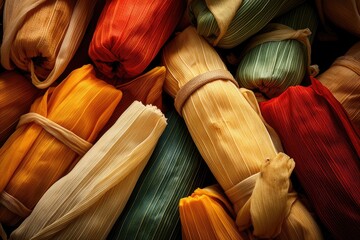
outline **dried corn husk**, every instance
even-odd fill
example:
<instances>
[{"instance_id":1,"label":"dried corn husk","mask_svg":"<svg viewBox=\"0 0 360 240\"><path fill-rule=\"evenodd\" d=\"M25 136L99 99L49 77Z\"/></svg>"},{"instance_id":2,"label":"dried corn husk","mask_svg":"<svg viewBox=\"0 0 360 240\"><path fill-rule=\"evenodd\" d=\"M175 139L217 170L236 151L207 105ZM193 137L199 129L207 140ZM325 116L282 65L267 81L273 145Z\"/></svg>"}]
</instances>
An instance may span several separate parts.
<instances>
[{"instance_id":1,"label":"dried corn husk","mask_svg":"<svg viewBox=\"0 0 360 240\"><path fill-rule=\"evenodd\" d=\"M174 0L161 1L155 0L114 0L112 1L107 1L100 17L89 48L89 55L99 71L109 78L115 78L124 81L132 79L142 73L149 65L158 53L160 49L170 36L179 22L186 5L184 1Z\"/></svg>"},{"instance_id":2,"label":"dried corn husk","mask_svg":"<svg viewBox=\"0 0 360 240\"><path fill-rule=\"evenodd\" d=\"M213 45L223 48L232 48L240 44L263 28L270 20L302 3L305 0L276 0L272 1L254 0L227 0L223 1L207 0L192 0L189 6L190 19L193 25L197 26L197 32L208 40Z\"/></svg>"},{"instance_id":3,"label":"dried corn husk","mask_svg":"<svg viewBox=\"0 0 360 240\"><path fill-rule=\"evenodd\" d=\"M190 194L196 188L203 185L206 179L210 177L210 172L197 149L189 133L183 120L174 109L166 113L168 124L157 145L149 161L140 177L130 198L124 210L110 232L108 239L148 239L160 240L177 239L181 236L181 232L178 208L178 203L179 199Z\"/></svg>"},{"instance_id":4,"label":"dried corn husk","mask_svg":"<svg viewBox=\"0 0 360 240\"><path fill-rule=\"evenodd\" d=\"M86 29L88 23L92 15L93 8L97 0L32 0L28 1L18 0L5 1L4 12L4 32L3 41L1 47L1 64L7 69L13 69L15 66L31 73L31 78L34 85L39 88L47 88L60 76L75 53L81 41Z\"/></svg>"},{"instance_id":5,"label":"dried corn husk","mask_svg":"<svg viewBox=\"0 0 360 240\"><path fill-rule=\"evenodd\" d=\"M11 234L10 239L105 239L112 226L124 207L140 175L152 153L158 140L166 125L166 119L159 109L149 105L145 106L137 100L122 114L118 120L84 156L70 173L55 183L44 195L36 206L32 214Z\"/></svg>"},{"instance_id":6,"label":"dried corn husk","mask_svg":"<svg viewBox=\"0 0 360 240\"><path fill-rule=\"evenodd\" d=\"M273 133L269 134L259 114L258 106L255 97L252 92L245 90L243 94L235 85L224 64L216 52L202 37L198 35L195 28L189 27L179 34L165 46L162 56L162 61L167 69L167 73L165 81L165 90L172 96L176 96L175 105L184 118L190 133L201 154L215 177L231 201L237 216L237 224L241 230L248 228L254 218L261 218L264 214L243 216L246 211L243 207L251 205L251 194L242 196L244 190L242 181L250 177L256 181L257 176L253 175L259 172L261 163L267 158L274 158L281 147L272 141L278 137ZM321 239L321 234L317 226L307 211L304 209L299 213L310 220L312 224L291 226L287 231L292 239ZM289 211L284 215L295 217L291 213L292 209L302 204L294 198L294 193L290 188L286 198L294 200L283 206ZM293 221L293 219L286 218L267 223L275 229L290 225L286 225L288 221ZM276 237L272 233L264 232L260 229L255 229L256 234L263 237ZM192 86L207 80L211 80L195 90ZM267 210L271 216L273 208ZM306 237L309 231L311 236ZM188 82L193 79L190 84Z\"/></svg>"},{"instance_id":7,"label":"dried corn husk","mask_svg":"<svg viewBox=\"0 0 360 240\"><path fill-rule=\"evenodd\" d=\"M0 150L0 170L1 174L0 181L0 222L7 225L14 225L26 218L44 193L52 184L65 175L91 146L91 142L94 142L98 134L112 114L122 95L121 91L95 77L95 73L92 65L86 65L81 68L73 71L57 88L49 88L43 96L35 100L30 109L30 113L22 116L16 130L5 143Z\"/></svg>"},{"instance_id":8,"label":"dried corn husk","mask_svg":"<svg viewBox=\"0 0 360 240\"><path fill-rule=\"evenodd\" d=\"M38 93L37 89L22 75L14 71L7 71L0 74L0 147L15 130L15 128L17 123L21 115L27 113L30 109L31 104L35 99Z\"/></svg>"},{"instance_id":9,"label":"dried corn husk","mask_svg":"<svg viewBox=\"0 0 360 240\"><path fill-rule=\"evenodd\" d=\"M321 20L326 27L328 27L328 21L356 36L360 37L360 16L359 12L360 8L360 4L358 0L344 0L340 1L334 0L315 0Z\"/></svg>"},{"instance_id":10,"label":"dried corn husk","mask_svg":"<svg viewBox=\"0 0 360 240\"><path fill-rule=\"evenodd\" d=\"M360 231L360 193L359 189L360 169L360 137L356 133L341 105L326 88L317 80L311 77L311 85L307 87L297 86L290 88L278 97L265 102L260 103L262 113L265 119L278 133L283 143L285 152L293 156L296 162L295 173L300 183L319 218L335 239L356 239Z\"/></svg>"},{"instance_id":11,"label":"dried corn husk","mask_svg":"<svg viewBox=\"0 0 360 240\"><path fill-rule=\"evenodd\" d=\"M342 105L346 111L352 123L355 127L360 136L360 41L351 47L344 55L336 59L330 68L317 77L320 82L329 89L334 96Z\"/></svg>"},{"instance_id":12,"label":"dried corn husk","mask_svg":"<svg viewBox=\"0 0 360 240\"><path fill-rule=\"evenodd\" d=\"M209 240L214 239L228 239L241 240L243 239L238 230L233 218L235 217L231 204L224 194L223 191L219 185L213 185L202 189L198 188L188 197L180 199L179 205L179 209L182 228L182 238L187 240L194 239L205 239Z\"/></svg>"},{"instance_id":13,"label":"dried corn husk","mask_svg":"<svg viewBox=\"0 0 360 240\"><path fill-rule=\"evenodd\" d=\"M311 43L317 27L317 15L315 10L310 3L305 3L276 19L275 19L257 34L250 39L243 52L237 69L236 78L240 86L254 90L258 90L270 98L277 96L290 86L299 85L302 81L306 73L310 73L311 55Z\"/></svg>"}]
</instances>

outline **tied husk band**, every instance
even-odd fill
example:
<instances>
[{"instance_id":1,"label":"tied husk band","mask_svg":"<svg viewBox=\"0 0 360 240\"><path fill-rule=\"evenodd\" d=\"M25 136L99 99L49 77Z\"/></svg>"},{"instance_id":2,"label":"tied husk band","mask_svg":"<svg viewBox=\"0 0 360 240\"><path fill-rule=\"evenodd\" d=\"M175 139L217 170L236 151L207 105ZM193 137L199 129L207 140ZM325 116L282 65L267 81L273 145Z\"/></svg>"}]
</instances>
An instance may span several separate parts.
<instances>
[{"instance_id":1,"label":"tied husk band","mask_svg":"<svg viewBox=\"0 0 360 240\"><path fill-rule=\"evenodd\" d=\"M311 61L311 45L308 37L312 34L309 28L295 30L285 25L278 23L270 23L263 29L264 33L258 35L253 37L251 43L248 44L243 51L241 59L247 52L259 45L267 42L276 41L290 40L290 39L299 41L301 43L306 47L307 55L308 72L310 76L315 76L320 72L317 65L310 65Z\"/></svg>"},{"instance_id":2,"label":"tied husk band","mask_svg":"<svg viewBox=\"0 0 360 240\"><path fill-rule=\"evenodd\" d=\"M74 133L70 131L51 120L37 113L32 112L25 114L21 117L17 127L18 128L24 124L31 123L29 122L34 122L39 125L50 134L58 140L67 146L72 150L81 156L85 154L92 146L92 144L81 138Z\"/></svg>"},{"instance_id":3,"label":"tied husk band","mask_svg":"<svg viewBox=\"0 0 360 240\"><path fill-rule=\"evenodd\" d=\"M24 205L17 199L8 193L4 191L0 194L0 203L12 212L21 217L25 218L31 214L31 210L29 209Z\"/></svg>"},{"instance_id":4,"label":"tied husk band","mask_svg":"<svg viewBox=\"0 0 360 240\"><path fill-rule=\"evenodd\" d=\"M214 17L216 21L219 28L219 34L215 40L214 41L213 46L216 46L226 33L227 30L237 11L241 5L242 4L242 0L225 0L221 1L213 0L205 0L206 3L209 10L210 10Z\"/></svg>"},{"instance_id":5,"label":"tied husk band","mask_svg":"<svg viewBox=\"0 0 360 240\"><path fill-rule=\"evenodd\" d=\"M215 70L207 72L206 72L195 77L188 82L182 87L180 89L176 95L174 103L176 109L180 116L182 116L182 109L188 98L195 92L200 88L208 83L218 80L228 80L235 84L238 88L239 86L238 84L229 71L222 69L217 69L219 70Z\"/></svg>"},{"instance_id":6,"label":"tied husk band","mask_svg":"<svg viewBox=\"0 0 360 240\"><path fill-rule=\"evenodd\" d=\"M66 129L58 124L43 116L34 112L33 112L22 115L17 126L17 128L23 125L33 122L39 125L50 134L63 143L76 153L82 156L92 147L92 144L81 138L74 133ZM31 210L29 209L17 199L13 196L7 192L3 191L0 196L0 202L9 210L20 217L24 218L30 215Z\"/></svg>"}]
</instances>

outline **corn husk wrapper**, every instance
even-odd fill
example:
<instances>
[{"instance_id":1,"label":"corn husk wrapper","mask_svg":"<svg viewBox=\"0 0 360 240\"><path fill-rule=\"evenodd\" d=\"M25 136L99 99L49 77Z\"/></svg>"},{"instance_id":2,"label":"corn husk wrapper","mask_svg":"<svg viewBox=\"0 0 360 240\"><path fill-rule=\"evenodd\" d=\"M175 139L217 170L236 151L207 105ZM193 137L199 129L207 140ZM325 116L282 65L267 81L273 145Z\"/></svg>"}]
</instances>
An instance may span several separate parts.
<instances>
[{"instance_id":1,"label":"corn husk wrapper","mask_svg":"<svg viewBox=\"0 0 360 240\"><path fill-rule=\"evenodd\" d=\"M105 239L112 226L124 207L140 175L152 153L158 140L166 125L166 119L159 109L149 105L145 106L137 100L122 114L118 120L84 156L71 172L54 184L44 195L35 208L33 212L11 235L10 239Z\"/></svg>"},{"instance_id":2,"label":"corn husk wrapper","mask_svg":"<svg viewBox=\"0 0 360 240\"><path fill-rule=\"evenodd\" d=\"M360 193L359 189L360 169L360 137L354 130L344 109L327 88L314 78L311 78L311 85L306 87L302 86L291 87L278 97L265 102L260 103L262 113L265 119L278 132L283 144L285 152L292 155L296 161L295 174L315 212L323 224L335 239L356 239L360 230Z\"/></svg>"},{"instance_id":3,"label":"corn husk wrapper","mask_svg":"<svg viewBox=\"0 0 360 240\"><path fill-rule=\"evenodd\" d=\"M317 26L317 16L316 11L310 3L304 3L280 17L271 21L262 31L250 39L248 44L245 48L237 69L236 78L240 86L254 90L258 90L270 98L277 96L290 86L299 85L302 81L306 73L310 74L311 54L311 43L316 32Z\"/></svg>"},{"instance_id":4,"label":"corn husk wrapper","mask_svg":"<svg viewBox=\"0 0 360 240\"><path fill-rule=\"evenodd\" d=\"M179 209L182 228L182 238L187 240L194 239L236 239L241 240L243 239L234 221L235 216L231 204L227 198L219 185L213 185L202 189L198 188L188 197L180 199L179 205Z\"/></svg>"},{"instance_id":5,"label":"corn husk wrapper","mask_svg":"<svg viewBox=\"0 0 360 240\"><path fill-rule=\"evenodd\" d=\"M47 88L60 76L75 53L81 41L86 29L87 25L91 18L93 9L97 0L52 0L48 1L42 0L33 0L27 1L15 0L5 2L4 11L4 30L3 41L1 47L1 64L7 69L12 69L16 67L31 73L31 78L34 85L39 88Z\"/></svg>"},{"instance_id":6,"label":"corn husk wrapper","mask_svg":"<svg viewBox=\"0 0 360 240\"><path fill-rule=\"evenodd\" d=\"M317 77L320 82L329 89L336 99L339 101L346 111L352 123L360 136L360 66L360 41L351 47L344 55L336 59L330 68L325 71Z\"/></svg>"},{"instance_id":7,"label":"corn husk wrapper","mask_svg":"<svg viewBox=\"0 0 360 240\"><path fill-rule=\"evenodd\" d=\"M112 1L107 1L99 19L96 29L89 47L89 55L93 62L102 74L109 78L115 78L124 82L132 79L140 75L148 67L175 29L185 9L185 2L177 0L160 1L148 0L116 0Z\"/></svg>"},{"instance_id":8,"label":"corn husk wrapper","mask_svg":"<svg viewBox=\"0 0 360 240\"><path fill-rule=\"evenodd\" d=\"M19 119L21 115L27 113L30 109L31 104L35 99L39 91L22 75L14 71L6 71L0 74L0 146L5 142L10 135L14 132Z\"/></svg>"},{"instance_id":9,"label":"corn husk wrapper","mask_svg":"<svg viewBox=\"0 0 360 240\"><path fill-rule=\"evenodd\" d=\"M206 179L210 177L210 172L197 149L189 133L183 120L174 109L165 114L168 124L157 145L149 161L140 177L128 202L122 213L113 227L107 239L165 239L181 239L181 229L178 208L178 202L180 198L187 196L196 188L203 185Z\"/></svg>"},{"instance_id":10,"label":"corn husk wrapper","mask_svg":"<svg viewBox=\"0 0 360 240\"><path fill-rule=\"evenodd\" d=\"M242 230L248 228L257 218L261 219L266 216L263 211L269 211L268 216L276 214L272 208L256 212L249 213L252 200L250 195L241 196L242 186L241 182L259 172L261 163L267 158L274 158L281 147L274 132L270 135L261 118L256 100L252 92L245 89L241 92L231 81L224 80L220 77L199 88L189 96L179 111L183 116L191 135L201 154L215 177L231 201L237 216L237 225ZM225 65L212 47L202 37L198 35L195 28L189 27L173 39L163 50L162 61L167 69L165 84L165 89L171 96L175 96L182 87L193 78L210 71L222 69L226 70ZM290 213L292 208L297 208L301 203L296 198L295 193L288 189L289 193L285 194L286 203L282 201L277 208L284 210L280 218L275 221L269 219L266 225L261 224L253 227L255 236L274 237L282 234L281 227L288 226L286 221L293 221L288 216L297 217ZM300 213L307 218L312 224L299 225L293 226L287 231L293 239L314 238L322 239L317 226L307 211L303 209ZM260 209L266 205L261 203ZM277 202L272 200L268 198L269 202ZM305 237L310 232L310 238ZM289 178L283 182L289 182Z\"/></svg>"},{"instance_id":11,"label":"corn husk wrapper","mask_svg":"<svg viewBox=\"0 0 360 240\"><path fill-rule=\"evenodd\" d=\"M358 0L345 0L341 1L333 0L315 0L316 6L318 10L319 15L323 24L324 24L326 29L329 29L329 22L333 24L358 37L360 37L360 6Z\"/></svg>"},{"instance_id":12,"label":"corn husk wrapper","mask_svg":"<svg viewBox=\"0 0 360 240\"><path fill-rule=\"evenodd\" d=\"M26 218L44 193L51 185L66 174L77 162L91 146L113 112L122 95L121 91L95 77L95 73L92 65L86 65L81 68L73 71L57 88L49 88L43 96L35 100L31 107L29 115L34 119L22 117L17 129L0 149L0 170L2 174L0 178L0 222L6 225L14 225ZM54 124L41 124L45 117L57 125L50 127Z\"/></svg>"},{"instance_id":13,"label":"corn husk wrapper","mask_svg":"<svg viewBox=\"0 0 360 240\"><path fill-rule=\"evenodd\" d=\"M261 29L275 17L287 11L304 2L303 0L276 0L272 1L254 0L227 0L223 1L207 0L192 0L189 6L190 19L193 25L196 26L198 33L206 38L212 45L227 49L235 47L256 33Z\"/></svg>"}]
</instances>

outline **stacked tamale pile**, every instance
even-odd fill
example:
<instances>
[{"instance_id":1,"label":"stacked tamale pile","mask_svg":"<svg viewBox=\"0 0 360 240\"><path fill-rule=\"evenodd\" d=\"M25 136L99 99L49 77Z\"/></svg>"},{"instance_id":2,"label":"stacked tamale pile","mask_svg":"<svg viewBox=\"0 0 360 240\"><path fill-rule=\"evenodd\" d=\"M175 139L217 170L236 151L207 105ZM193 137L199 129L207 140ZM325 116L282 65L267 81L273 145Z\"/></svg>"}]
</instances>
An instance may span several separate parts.
<instances>
[{"instance_id":1,"label":"stacked tamale pile","mask_svg":"<svg viewBox=\"0 0 360 240\"><path fill-rule=\"evenodd\" d=\"M0 239L131 239L245 239L337 240L357 239L360 234L360 44L360 0L335 1L331 0L139 0L1 0L0 5L1 26L0 67Z\"/></svg>"}]
</instances>

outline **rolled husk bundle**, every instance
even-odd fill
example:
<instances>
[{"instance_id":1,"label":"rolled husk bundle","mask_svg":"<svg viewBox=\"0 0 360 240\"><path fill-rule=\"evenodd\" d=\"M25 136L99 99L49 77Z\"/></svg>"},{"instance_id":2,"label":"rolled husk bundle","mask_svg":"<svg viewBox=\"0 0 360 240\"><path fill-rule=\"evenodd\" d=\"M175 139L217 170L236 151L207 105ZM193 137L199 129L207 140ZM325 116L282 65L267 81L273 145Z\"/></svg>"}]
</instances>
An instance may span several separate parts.
<instances>
[{"instance_id":1,"label":"rolled husk bundle","mask_svg":"<svg viewBox=\"0 0 360 240\"><path fill-rule=\"evenodd\" d=\"M358 37L360 37L360 6L358 0L345 0L341 1L333 0L315 0L319 15L322 21L326 28L329 28L328 22L332 22L331 23Z\"/></svg>"},{"instance_id":2,"label":"rolled husk bundle","mask_svg":"<svg viewBox=\"0 0 360 240\"><path fill-rule=\"evenodd\" d=\"M296 193L289 187L289 179L284 178L279 189L274 189L273 194L267 198L252 198L251 193L255 183L259 177L260 165L268 158L274 158L281 149L276 133L267 129L260 115L255 96L251 91L244 89L242 93L235 84L235 81L214 49L207 43L205 39L198 35L195 28L189 27L179 34L163 48L162 62L167 69L166 77L164 86L166 91L175 98L175 106L179 113L183 116L190 133L199 151L215 177L232 203L237 217L237 225L240 230L245 230L253 224L255 237L287 237L293 239L322 239L321 232L309 213L296 198ZM250 210L253 201L258 210ZM278 215L276 220L266 217ZM274 205L270 208L265 208L270 204ZM307 219L307 221L298 221L298 219ZM292 214L293 210L298 214ZM256 224L263 220L262 224ZM278 201L280 195L282 200Z\"/></svg>"},{"instance_id":3,"label":"rolled husk bundle","mask_svg":"<svg viewBox=\"0 0 360 240\"><path fill-rule=\"evenodd\" d=\"M237 228L237 227L234 221L235 215L230 202L226 197L219 185L212 185L202 189L198 188L188 197L180 199L179 208L182 230L182 238L187 240L194 239L228 239L241 240L243 239Z\"/></svg>"},{"instance_id":4,"label":"rolled husk bundle","mask_svg":"<svg viewBox=\"0 0 360 240\"><path fill-rule=\"evenodd\" d=\"M139 101L146 105L149 104L153 105L157 107L161 110L163 110L162 97L162 90L165 78L166 68L162 66L160 67L156 67L152 69L146 73L126 83L119 85L114 86L121 91L123 95L121 102L117 105L111 117L103 129L101 135L107 131L117 120L126 109L135 101Z\"/></svg>"},{"instance_id":5,"label":"rolled husk bundle","mask_svg":"<svg viewBox=\"0 0 360 240\"><path fill-rule=\"evenodd\" d=\"M194 26L196 26L198 34L204 36L208 42L215 46L228 49L236 46L243 42L250 37L255 34L260 30L275 17L284 13L304 2L304 0L275 0L271 1L255 0L226 0L222 1L212 0L192 0L189 6L189 12L191 21Z\"/></svg>"},{"instance_id":6,"label":"rolled husk bundle","mask_svg":"<svg viewBox=\"0 0 360 240\"><path fill-rule=\"evenodd\" d=\"M270 98L280 94L290 86L299 85L303 80L306 73L311 74L310 66L311 62L311 43L317 28L317 16L316 11L312 5L306 2L278 18L273 20L258 33L254 37L250 38L248 44L244 46L240 61L236 74L236 79L240 86L253 90L258 90Z\"/></svg>"},{"instance_id":7,"label":"rolled husk bundle","mask_svg":"<svg viewBox=\"0 0 360 240\"><path fill-rule=\"evenodd\" d=\"M203 185L206 180L211 176L210 172L197 149L189 133L183 120L174 109L165 114L168 124L157 145L149 161L140 177L124 210L114 225L107 239L165 239L177 239L181 236L181 232L178 208L178 202L181 198L189 195L196 188Z\"/></svg>"},{"instance_id":8,"label":"rolled husk bundle","mask_svg":"<svg viewBox=\"0 0 360 240\"><path fill-rule=\"evenodd\" d=\"M115 0L111 1L107 1L100 17L89 48L89 55L93 62L101 73L111 79L115 78L124 81L131 79L139 75L146 69L173 32L181 18L186 5L184 1L174 0L161 1L155 0Z\"/></svg>"},{"instance_id":9,"label":"rolled husk bundle","mask_svg":"<svg viewBox=\"0 0 360 240\"><path fill-rule=\"evenodd\" d=\"M67 175L55 183L44 195L34 209L31 215L11 234L10 239L105 239L112 226L123 209L139 177L151 155L166 125L166 119L160 110L150 105L146 106L136 100L120 117L116 123L106 132Z\"/></svg>"},{"instance_id":10,"label":"rolled husk bundle","mask_svg":"<svg viewBox=\"0 0 360 240\"><path fill-rule=\"evenodd\" d=\"M360 231L360 193L359 188L360 170L360 137L355 131L345 111L328 89L317 80L311 77L311 85L307 87L299 86L291 87L278 97L265 102L260 103L261 111L265 119L279 134L286 153L291 155L295 159L296 165L294 172L319 218L335 239L356 239Z\"/></svg>"},{"instance_id":11,"label":"rolled husk bundle","mask_svg":"<svg viewBox=\"0 0 360 240\"><path fill-rule=\"evenodd\" d=\"M346 111L359 136L360 134L360 65L360 41L351 47L344 55L336 59L330 67L320 75L317 78L323 85L327 87L334 96L341 104Z\"/></svg>"},{"instance_id":12,"label":"rolled husk bundle","mask_svg":"<svg viewBox=\"0 0 360 240\"><path fill-rule=\"evenodd\" d=\"M0 146L4 145L3 144L11 134L11 133L15 131L16 125L21 115L27 113L30 109L31 104L35 99L39 91L23 76L15 71L6 71L0 74Z\"/></svg>"},{"instance_id":13,"label":"rolled husk bundle","mask_svg":"<svg viewBox=\"0 0 360 240\"><path fill-rule=\"evenodd\" d=\"M121 91L95 77L93 66L89 64L75 70L59 85L55 88L49 88L43 96L35 100L31 107L30 112L22 116L15 131L8 139L0 150L0 170L2 174L0 178L0 223L7 225L16 225L29 215L34 207L41 197L51 185L66 174L88 150L112 114L122 95Z\"/></svg>"},{"instance_id":14,"label":"rolled husk bundle","mask_svg":"<svg viewBox=\"0 0 360 240\"><path fill-rule=\"evenodd\" d=\"M4 28L3 41L1 47L1 63L5 68L10 70L16 67L31 73L31 78L34 85L39 88L47 88L58 78L65 69L78 48L86 29L87 25L91 18L93 9L97 0L33 0L29 1L17 0L5 1L4 12Z\"/></svg>"}]
</instances>

